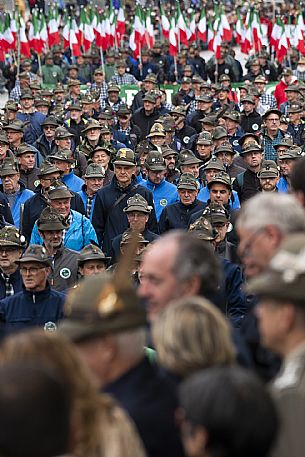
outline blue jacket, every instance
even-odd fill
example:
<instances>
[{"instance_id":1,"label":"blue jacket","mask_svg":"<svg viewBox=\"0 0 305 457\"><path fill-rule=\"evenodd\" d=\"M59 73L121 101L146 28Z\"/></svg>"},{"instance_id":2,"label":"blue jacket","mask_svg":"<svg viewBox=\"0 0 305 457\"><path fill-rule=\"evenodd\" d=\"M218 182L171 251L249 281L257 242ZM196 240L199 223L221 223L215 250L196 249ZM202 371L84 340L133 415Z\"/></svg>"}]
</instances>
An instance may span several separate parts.
<instances>
[{"instance_id":1,"label":"blue jacket","mask_svg":"<svg viewBox=\"0 0 305 457\"><path fill-rule=\"evenodd\" d=\"M28 200L26 202L24 206L23 222L22 227L22 234L27 238L25 239L29 242L31 235L35 222L39 217L42 211L47 205L47 201L42 192L41 185L38 185L35 190L34 195ZM78 194L74 193L74 196L71 200L71 209L83 214L85 213L83 203L81 198Z\"/></svg>"},{"instance_id":2,"label":"blue jacket","mask_svg":"<svg viewBox=\"0 0 305 457\"><path fill-rule=\"evenodd\" d=\"M40 292L33 293L24 289L12 296L4 299L0 301L0 318L2 330L5 334L16 332L30 327L37 326L43 327L46 323L51 322L55 324L64 317L63 307L65 299L65 295L52 289L47 285L46 289Z\"/></svg>"},{"instance_id":3,"label":"blue jacket","mask_svg":"<svg viewBox=\"0 0 305 457\"><path fill-rule=\"evenodd\" d=\"M20 181L19 180L20 188L20 189L15 200L15 202L11 210L14 222L14 225L18 228L19 228L20 222L20 209L21 205L25 203L28 199L34 195L34 192L28 189L26 189L24 184ZM3 193L3 187L1 184L0 189Z\"/></svg>"},{"instance_id":4,"label":"blue jacket","mask_svg":"<svg viewBox=\"0 0 305 457\"><path fill-rule=\"evenodd\" d=\"M205 203L210 199L210 193L207 186L205 187L200 190L197 199ZM232 192L233 198L234 196L233 201L232 203L232 196L230 202L230 207L232 207L232 209L240 209L240 203L239 199L238 194L234 189Z\"/></svg>"},{"instance_id":5,"label":"blue jacket","mask_svg":"<svg viewBox=\"0 0 305 457\"><path fill-rule=\"evenodd\" d=\"M103 251L108 255L110 254L112 245L112 240L118 235L123 233L128 227L128 220L126 214L122 211L127 205L127 200L137 193L146 199L149 205L153 208L150 214L148 225L148 229L154 232L158 233L155 211L153 205L153 198L151 192L142 185L137 184L136 179L132 180L129 186L123 189L118 184L116 177L114 176L110 184L104 187L97 192L93 214L92 218L92 222L97 234L99 240L99 244L103 247Z\"/></svg>"},{"instance_id":6,"label":"blue jacket","mask_svg":"<svg viewBox=\"0 0 305 457\"><path fill-rule=\"evenodd\" d=\"M18 112L15 118L23 122L27 122L28 124L25 129L24 134L24 141L32 145L43 133L41 125L44 121L46 117L45 115L39 112L35 112L28 114Z\"/></svg>"},{"instance_id":7,"label":"blue jacket","mask_svg":"<svg viewBox=\"0 0 305 457\"><path fill-rule=\"evenodd\" d=\"M170 204L177 202L179 198L176 186L168 182L167 182L164 177L160 184L156 185L149 180L143 181L142 184L144 186L152 192L157 220L159 221L163 208Z\"/></svg>"},{"instance_id":8,"label":"blue jacket","mask_svg":"<svg viewBox=\"0 0 305 457\"><path fill-rule=\"evenodd\" d=\"M159 230L160 234L173 229L183 229L187 230L189 223L191 215L199 211L204 209L205 205L197 199L192 204L187 206L181 203L181 201L169 205L163 209L159 222Z\"/></svg>"},{"instance_id":9,"label":"blue jacket","mask_svg":"<svg viewBox=\"0 0 305 457\"><path fill-rule=\"evenodd\" d=\"M113 239L112 243L111 258L112 256L111 263L112 264L113 264L117 262L120 256L120 245L122 238L122 234L120 234ZM152 242L158 238L159 236L156 234L147 229L146 228L142 234L146 241Z\"/></svg>"},{"instance_id":10,"label":"blue jacket","mask_svg":"<svg viewBox=\"0 0 305 457\"><path fill-rule=\"evenodd\" d=\"M81 191L77 192L80 196L82 200L84 205L85 211L87 210L87 200L86 185L84 184ZM96 193L93 198L92 203L90 214L90 221L92 221L92 217L95 203L96 197Z\"/></svg>"},{"instance_id":11,"label":"blue jacket","mask_svg":"<svg viewBox=\"0 0 305 457\"><path fill-rule=\"evenodd\" d=\"M70 173L61 177L62 182L71 190L74 192L80 192L84 183L84 181L80 178L74 174L73 169Z\"/></svg>"},{"instance_id":12,"label":"blue jacket","mask_svg":"<svg viewBox=\"0 0 305 457\"><path fill-rule=\"evenodd\" d=\"M279 181L277 185L277 188L279 192L284 193L288 193L289 191L289 185L287 179L286 179L282 176Z\"/></svg>"},{"instance_id":13,"label":"blue jacket","mask_svg":"<svg viewBox=\"0 0 305 457\"><path fill-rule=\"evenodd\" d=\"M76 251L80 251L84 247L92 242L98 243L96 233L90 221L83 215L71 209L72 217L72 221L69 227L65 233L64 240L64 246L72 250ZM30 240L30 244L37 244L42 245L43 241L40 236L38 232L36 221L35 223Z\"/></svg>"}]
</instances>

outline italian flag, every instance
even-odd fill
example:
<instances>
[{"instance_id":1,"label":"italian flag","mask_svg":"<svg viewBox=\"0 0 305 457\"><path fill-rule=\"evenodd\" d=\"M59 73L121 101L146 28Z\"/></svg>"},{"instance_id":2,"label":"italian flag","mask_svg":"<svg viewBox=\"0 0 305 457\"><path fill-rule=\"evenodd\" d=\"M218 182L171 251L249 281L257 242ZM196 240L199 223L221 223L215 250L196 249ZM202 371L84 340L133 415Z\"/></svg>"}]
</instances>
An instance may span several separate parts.
<instances>
[{"instance_id":1,"label":"italian flag","mask_svg":"<svg viewBox=\"0 0 305 457\"><path fill-rule=\"evenodd\" d=\"M240 14L238 10L237 13L237 20L235 30L235 39L237 44L239 44L243 42L245 33L244 26L244 25L240 16Z\"/></svg>"},{"instance_id":2,"label":"italian flag","mask_svg":"<svg viewBox=\"0 0 305 457\"><path fill-rule=\"evenodd\" d=\"M282 32L278 47L277 54L276 52L276 57L280 63L283 61L285 56L286 56L288 49L288 44L285 29L283 24L282 28Z\"/></svg>"},{"instance_id":3,"label":"italian flag","mask_svg":"<svg viewBox=\"0 0 305 457\"><path fill-rule=\"evenodd\" d=\"M178 48L177 29L174 15L171 19L170 25L169 36L169 54L172 56L176 56L178 52Z\"/></svg>"},{"instance_id":4,"label":"italian flag","mask_svg":"<svg viewBox=\"0 0 305 457\"><path fill-rule=\"evenodd\" d=\"M279 18L277 17L275 22L273 26L270 38L270 44L277 52L279 44L282 32L282 27L281 27Z\"/></svg>"},{"instance_id":5,"label":"italian flag","mask_svg":"<svg viewBox=\"0 0 305 457\"><path fill-rule=\"evenodd\" d=\"M147 46L150 50L153 46L154 42L154 31L152 22L151 17L151 13L150 8L146 14L145 23L145 41L147 45Z\"/></svg>"},{"instance_id":6,"label":"italian flag","mask_svg":"<svg viewBox=\"0 0 305 457\"><path fill-rule=\"evenodd\" d=\"M222 40L225 41L231 41L233 37L233 33L230 27L227 17L224 13L223 10L220 15L220 35Z\"/></svg>"},{"instance_id":7,"label":"italian flag","mask_svg":"<svg viewBox=\"0 0 305 457\"><path fill-rule=\"evenodd\" d=\"M43 48L48 41L48 33L47 26L44 14L42 13L41 12L39 19L39 29L41 48L41 53Z\"/></svg>"},{"instance_id":8,"label":"italian flag","mask_svg":"<svg viewBox=\"0 0 305 457\"><path fill-rule=\"evenodd\" d=\"M162 32L164 39L168 39L169 38L170 26L170 22L164 11L164 10L161 4L160 10L161 16L161 24Z\"/></svg>"},{"instance_id":9,"label":"italian flag","mask_svg":"<svg viewBox=\"0 0 305 457\"><path fill-rule=\"evenodd\" d=\"M19 29L20 47L20 51L21 55L25 56L26 58L30 58L31 55L30 50L30 46L26 35L25 28L25 23L22 17L20 17L19 20Z\"/></svg>"},{"instance_id":10,"label":"italian flag","mask_svg":"<svg viewBox=\"0 0 305 457\"><path fill-rule=\"evenodd\" d=\"M60 44L60 38L59 34L58 25L55 12L53 8L51 10L50 8L50 13L48 19L48 41L49 47L56 46L54 45Z\"/></svg>"},{"instance_id":11,"label":"italian flag","mask_svg":"<svg viewBox=\"0 0 305 457\"><path fill-rule=\"evenodd\" d=\"M1 37L1 48L5 51L7 51L11 49L14 49L15 45L15 39L11 29L11 19L9 14L6 14L2 32Z\"/></svg>"},{"instance_id":12,"label":"italian flag","mask_svg":"<svg viewBox=\"0 0 305 457\"><path fill-rule=\"evenodd\" d=\"M304 34L304 30L305 28L303 18L301 12L298 16L295 31L295 45L298 50L304 55L305 53Z\"/></svg>"},{"instance_id":13,"label":"italian flag","mask_svg":"<svg viewBox=\"0 0 305 457\"><path fill-rule=\"evenodd\" d=\"M214 33L213 27L209 19L208 24L207 38L208 46L208 50L213 51Z\"/></svg>"},{"instance_id":14,"label":"italian flag","mask_svg":"<svg viewBox=\"0 0 305 457\"><path fill-rule=\"evenodd\" d=\"M187 45L188 45L188 39L187 28L184 17L182 14L180 7L180 5L178 2L177 19L177 25L180 42L181 43Z\"/></svg>"},{"instance_id":15,"label":"italian flag","mask_svg":"<svg viewBox=\"0 0 305 457\"><path fill-rule=\"evenodd\" d=\"M32 48L36 53L41 54L43 45L42 44L40 35L39 30L39 23L35 11L33 11L32 20L30 24L30 26L28 36L28 41L30 48Z\"/></svg>"},{"instance_id":16,"label":"italian flag","mask_svg":"<svg viewBox=\"0 0 305 457\"><path fill-rule=\"evenodd\" d=\"M253 48L256 53L260 51L262 48L262 33L259 19L257 11L255 11L253 17L252 26L253 44Z\"/></svg>"},{"instance_id":17,"label":"italian flag","mask_svg":"<svg viewBox=\"0 0 305 457\"><path fill-rule=\"evenodd\" d=\"M122 36L124 36L126 32L125 21L125 15L124 10L122 6L121 5L118 11L116 25L116 31L119 41L120 41Z\"/></svg>"},{"instance_id":18,"label":"italian flag","mask_svg":"<svg viewBox=\"0 0 305 457\"><path fill-rule=\"evenodd\" d=\"M197 28L197 38L205 42L207 41L207 26L206 15L206 11L203 9L201 12L201 13Z\"/></svg>"},{"instance_id":19,"label":"italian flag","mask_svg":"<svg viewBox=\"0 0 305 457\"><path fill-rule=\"evenodd\" d=\"M134 19L134 26L135 40L137 44L141 46L143 44L145 35L145 26L141 11L139 7L140 6L137 6Z\"/></svg>"},{"instance_id":20,"label":"italian flag","mask_svg":"<svg viewBox=\"0 0 305 457\"><path fill-rule=\"evenodd\" d=\"M194 42L196 39L196 25L194 13L192 13L189 24L189 30L188 28L189 33L188 34L188 38L189 42Z\"/></svg>"},{"instance_id":21,"label":"italian flag","mask_svg":"<svg viewBox=\"0 0 305 457\"><path fill-rule=\"evenodd\" d=\"M76 35L76 31L73 29L72 22L71 18L69 18L66 23L63 30L64 45L64 49L70 47L72 55L75 56L79 56L81 53L80 49L80 45L77 39Z\"/></svg>"},{"instance_id":22,"label":"italian flag","mask_svg":"<svg viewBox=\"0 0 305 457\"><path fill-rule=\"evenodd\" d=\"M86 53L90 48L93 42L95 38L93 27L90 17L90 14L86 15L85 13L85 20L83 34L83 47Z\"/></svg>"},{"instance_id":23,"label":"italian flag","mask_svg":"<svg viewBox=\"0 0 305 457\"><path fill-rule=\"evenodd\" d=\"M137 41L136 38L134 26L132 26L131 35L130 33L129 42L129 46L133 53L133 57L136 59L140 56L141 46L140 41Z\"/></svg>"}]
</instances>

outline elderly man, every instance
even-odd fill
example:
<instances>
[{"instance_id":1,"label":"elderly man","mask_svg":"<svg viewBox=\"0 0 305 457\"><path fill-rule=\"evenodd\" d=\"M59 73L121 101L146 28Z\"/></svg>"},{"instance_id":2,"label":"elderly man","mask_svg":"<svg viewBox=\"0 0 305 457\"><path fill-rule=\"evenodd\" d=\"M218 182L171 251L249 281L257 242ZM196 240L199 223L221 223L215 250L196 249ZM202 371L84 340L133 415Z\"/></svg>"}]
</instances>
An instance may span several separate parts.
<instances>
[{"instance_id":1,"label":"elderly man","mask_svg":"<svg viewBox=\"0 0 305 457\"><path fill-rule=\"evenodd\" d=\"M135 155L133 151L127 148L123 148L119 150L113 163L115 175L109 185L105 186L97 192L97 194L92 219L92 223L96 230L100 244L103 246L103 250L106 254L110 254L112 241L116 236L122 234L128 227L128 222L127 217L123 211L127 204L127 200L136 194L139 194L146 199L149 205L153 208L150 215L148 223L148 228L154 232L158 232L152 194L148 189L137 183L136 176L136 164Z\"/></svg>"},{"instance_id":2,"label":"elderly man","mask_svg":"<svg viewBox=\"0 0 305 457\"><path fill-rule=\"evenodd\" d=\"M304 416L305 399L304 395L305 379L304 373L305 361L305 278L304 260L305 238L303 233L288 235L266 267L265 271L249 283L249 291L258 295L259 301L256 312L263 345L281 356L283 361L280 371L274 379L270 387L280 416L281 426L276 445L271 455L278 457L284 457L288 455L292 457L297 457L301 455L305 446L305 437L303 431L305 425Z\"/></svg>"},{"instance_id":3,"label":"elderly man","mask_svg":"<svg viewBox=\"0 0 305 457\"><path fill-rule=\"evenodd\" d=\"M90 163L87 168L86 172L84 176L85 182L82 187L82 190L78 192L81 197L83 201L87 218L92 219L92 218L97 191L98 192L103 186L105 176L105 172L104 168L100 165L96 163Z\"/></svg>"},{"instance_id":4,"label":"elderly man","mask_svg":"<svg viewBox=\"0 0 305 457\"><path fill-rule=\"evenodd\" d=\"M38 150L41 154L44 159L48 158L48 156L56 150L55 135L56 128L58 127L58 123L56 117L50 116L45 119L41 125L43 132L41 136L37 139L34 145Z\"/></svg>"},{"instance_id":5,"label":"elderly man","mask_svg":"<svg viewBox=\"0 0 305 457\"><path fill-rule=\"evenodd\" d=\"M74 174L73 167L75 163L75 159L74 159L72 151L69 149L61 149L49 156L50 161L60 170L63 172L61 178L63 182L68 188L74 192L79 192L84 184L83 180Z\"/></svg>"},{"instance_id":6,"label":"elderly man","mask_svg":"<svg viewBox=\"0 0 305 457\"><path fill-rule=\"evenodd\" d=\"M52 290L48 282L48 277L51 271L51 262L44 246L30 245L20 259L15 261L20 265L20 271L24 287L21 291L0 301L0 305L1 325L5 334L11 333L26 329L35 326L41 327L47 330L55 330L58 323L63 317L64 296L62 293Z\"/></svg>"},{"instance_id":7,"label":"elderly man","mask_svg":"<svg viewBox=\"0 0 305 457\"><path fill-rule=\"evenodd\" d=\"M237 175L236 179L234 180L233 187L238 194L239 199L241 203L255 195L259 190L259 179L256 174L260 171L263 158L263 151L257 143L253 142L246 145L248 146L242 150L242 156L244 160L248 167L245 171Z\"/></svg>"},{"instance_id":8,"label":"elderly man","mask_svg":"<svg viewBox=\"0 0 305 457\"><path fill-rule=\"evenodd\" d=\"M130 415L138 430L148 454L152 456L165 457L171 456L180 457L184 455L175 418L175 412L177 404L174 390L154 364L150 363L143 350L146 340L146 316L145 309L140 304L130 280L128 271L122 271L121 276L125 283L119 282L115 272L113 277L106 273L93 276L84 280L70 295L67 302L67 307L72 310L69 317L61 326L60 333L69 338L74 342L81 357L91 370L102 391L114 397Z\"/></svg>"},{"instance_id":9,"label":"elderly man","mask_svg":"<svg viewBox=\"0 0 305 457\"><path fill-rule=\"evenodd\" d=\"M59 181L54 181L48 189L47 196L51 207L60 213L68 224L65 234L64 242L64 246L73 250L78 251L91 242L97 243L97 237L94 229L90 221L83 215L71 209L71 198L75 196L64 184ZM30 244L43 244L43 241L38 232L37 222L36 221L31 235Z\"/></svg>"},{"instance_id":10,"label":"elderly man","mask_svg":"<svg viewBox=\"0 0 305 457\"><path fill-rule=\"evenodd\" d=\"M89 244L82 249L79 254L78 259L78 270L82 278L85 278L94 275L96 275L102 272L106 271L109 262L111 258L110 257L106 257L102 250L98 246L91 244Z\"/></svg>"},{"instance_id":11,"label":"elderly man","mask_svg":"<svg viewBox=\"0 0 305 457\"><path fill-rule=\"evenodd\" d=\"M26 188L30 190L35 191L37 182L38 180L39 168L35 167L35 157L37 150L31 146L26 144L21 144L17 150L16 155L18 162L20 175L20 179L24 184Z\"/></svg>"},{"instance_id":12,"label":"elderly man","mask_svg":"<svg viewBox=\"0 0 305 457\"><path fill-rule=\"evenodd\" d=\"M34 98L31 91L26 91L21 94L20 101L22 108L22 110L17 113L16 119L22 121L26 126L24 133L24 140L29 143L32 144L41 136L42 132L41 124L44 122L46 116L34 110Z\"/></svg>"},{"instance_id":13,"label":"elderly man","mask_svg":"<svg viewBox=\"0 0 305 457\"><path fill-rule=\"evenodd\" d=\"M78 275L77 276L78 266L77 261L78 253L69 249L63 245L64 231L68 229L69 225L65 219L55 210L51 207L46 207L42 212L37 222L38 233L43 240L43 245L46 249L48 255L52 262L52 269L48 279L51 285L55 290L64 291L72 287L76 284Z\"/></svg>"}]
</instances>

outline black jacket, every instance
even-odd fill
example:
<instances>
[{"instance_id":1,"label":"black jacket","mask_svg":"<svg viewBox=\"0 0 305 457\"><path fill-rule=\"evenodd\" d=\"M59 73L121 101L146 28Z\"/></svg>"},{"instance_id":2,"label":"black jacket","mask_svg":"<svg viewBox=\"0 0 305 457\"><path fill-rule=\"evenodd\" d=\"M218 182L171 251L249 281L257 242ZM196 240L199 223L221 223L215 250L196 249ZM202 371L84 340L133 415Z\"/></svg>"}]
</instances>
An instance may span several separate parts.
<instances>
[{"instance_id":1,"label":"black jacket","mask_svg":"<svg viewBox=\"0 0 305 457\"><path fill-rule=\"evenodd\" d=\"M52 260L52 270L50 275L48 279L52 287L56 290L61 292L73 287L77 283L78 273L78 259L79 253L63 246L61 246L53 257Z\"/></svg>"},{"instance_id":2,"label":"black jacket","mask_svg":"<svg viewBox=\"0 0 305 457\"><path fill-rule=\"evenodd\" d=\"M262 117L254 110L253 112L248 115L244 115L246 114L244 113L241 114L241 120L240 125L242 129L245 133L252 133L257 134L261 129L262 122Z\"/></svg>"},{"instance_id":3,"label":"black jacket","mask_svg":"<svg viewBox=\"0 0 305 457\"><path fill-rule=\"evenodd\" d=\"M36 221L39 217L43 209L47 206L47 202L44 196L41 191L42 189L40 184L35 190L35 194L29 199L25 202L24 206L22 226L22 233L25 237L28 242L30 241L31 235L32 230ZM82 199L77 193L71 192L75 194L74 195L71 200L71 209L75 210L82 214L85 214L85 211Z\"/></svg>"},{"instance_id":4,"label":"black jacket","mask_svg":"<svg viewBox=\"0 0 305 457\"><path fill-rule=\"evenodd\" d=\"M133 420L138 430L139 434L150 457L183 457L184 453L181 444L179 431L175 419L175 412L178 404L173 386L159 371L156 364L151 363L147 359L143 359L140 363L125 373L119 378L106 386L103 391L114 397L123 407L128 413Z\"/></svg>"},{"instance_id":5,"label":"black jacket","mask_svg":"<svg viewBox=\"0 0 305 457\"><path fill-rule=\"evenodd\" d=\"M35 182L38 181L39 177L38 179L39 169L35 167L34 168L28 171L20 170L20 180L22 181L26 188L31 190L34 191L36 190Z\"/></svg>"},{"instance_id":6,"label":"black jacket","mask_svg":"<svg viewBox=\"0 0 305 457\"><path fill-rule=\"evenodd\" d=\"M187 229L189 225L190 217L195 213L203 209L206 205L202 202L196 199L191 205L187 206L181 203L181 201L171 204L165 207L162 212L159 222L159 230L160 234L173 229Z\"/></svg>"},{"instance_id":7,"label":"black jacket","mask_svg":"<svg viewBox=\"0 0 305 457\"><path fill-rule=\"evenodd\" d=\"M233 190L237 191L240 202L241 203L247 200L258 193L260 189L260 182L256 172L254 172L248 169L236 177L233 184Z\"/></svg>"},{"instance_id":8,"label":"black jacket","mask_svg":"<svg viewBox=\"0 0 305 457\"><path fill-rule=\"evenodd\" d=\"M0 229L1 227L2 229L5 224L5 222L9 224L14 225L13 217L9 206L9 203L5 195L0 190Z\"/></svg>"},{"instance_id":9,"label":"black jacket","mask_svg":"<svg viewBox=\"0 0 305 457\"><path fill-rule=\"evenodd\" d=\"M120 234L113 239L112 244L111 255L112 259L111 260L111 264L113 264L117 262L119 258L120 254L120 245L122 238L122 234ZM146 228L142 234L147 241L151 242L158 238L158 235L154 233L147 229Z\"/></svg>"},{"instance_id":10,"label":"black jacket","mask_svg":"<svg viewBox=\"0 0 305 457\"><path fill-rule=\"evenodd\" d=\"M133 114L132 118L132 122L139 127L141 131L141 135L140 140L144 140L149 133L152 126L159 117L159 115L158 111L154 110L153 113L147 116L145 113L144 107L141 107Z\"/></svg>"},{"instance_id":11,"label":"black jacket","mask_svg":"<svg viewBox=\"0 0 305 457\"><path fill-rule=\"evenodd\" d=\"M129 198L137 193L141 195L147 200L152 209L148 223L148 228L154 232L158 232L152 194L148 189L138 184L135 178L133 179L130 185L124 189L119 186L116 177L114 176L111 183L98 191L96 197L92 219L92 223L96 231L99 242L107 256L111 253L112 240L117 236L125 231L128 227L128 222L126 214L122 211L127 205L127 200Z\"/></svg>"},{"instance_id":12,"label":"black jacket","mask_svg":"<svg viewBox=\"0 0 305 457\"><path fill-rule=\"evenodd\" d=\"M22 280L19 269L18 268L15 272L10 275L9 276L9 281L13 288L15 294L22 290ZM0 269L0 300L6 298L6 291L5 280L2 275L3 275L3 271L2 273Z\"/></svg>"},{"instance_id":13,"label":"black jacket","mask_svg":"<svg viewBox=\"0 0 305 457\"><path fill-rule=\"evenodd\" d=\"M175 136L181 141L182 145L182 149L185 148L187 148L188 150L190 139L192 136L197 134L196 130L192 127L187 125L183 125L185 126L180 130L176 130Z\"/></svg>"},{"instance_id":14,"label":"black jacket","mask_svg":"<svg viewBox=\"0 0 305 457\"><path fill-rule=\"evenodd\" d=\"M50 144L47 140L44 134L42 134L36 141L33 145L40 152L44 159L46 159L49 155L54 153L57 149L57 147L54 140Z\"/></svg>"}]
</instances>

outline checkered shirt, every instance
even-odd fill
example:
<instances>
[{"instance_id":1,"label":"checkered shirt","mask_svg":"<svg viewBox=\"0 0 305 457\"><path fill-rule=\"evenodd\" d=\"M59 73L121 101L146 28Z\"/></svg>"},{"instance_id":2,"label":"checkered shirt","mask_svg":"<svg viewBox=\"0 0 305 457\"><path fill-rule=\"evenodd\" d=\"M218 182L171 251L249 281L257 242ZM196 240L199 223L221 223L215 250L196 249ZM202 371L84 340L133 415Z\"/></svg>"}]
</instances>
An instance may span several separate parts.
<instances>
[{"instance_id":1,"label":"checkered shirt","mask_svg":"<svg viewBox=\"0 0 305 457\"><path fill-rule=\"evenodd\" d=\"M264 158L266 160L271 160L276 161L277 159L277 153L275 149L274 150L274 145L276 145L279 143L283 136L282 131L278 130L277 134L273 140L266 134L263 137Z\"/></svg>"},{"instance_id":2,"label":"checkered shirt","mask_svg":"<svg viewBox=\"0 0 305 457\"><path fill-rule=\"evenodd\" d=\"M108 94L108 84L105 82L103 82L101 87L97 87L96 83L93 83L89 89L88 89L86 93L89 94L90 94L91 91L94 90L99 92L100 96L101 99L106 98L107 98Z\"/></svg>"},{"instance_id":3,"label":"checkered shirt","mask_svg":"<svg viewBox=\"0 0 305 457\"><path fill-rule=\"evenodd\" d=\"M110 105L108 98L103 98L105 99L101 99L100 105L101 109L101 111L104 111L107 105L111 107L113 111L118 111L120 105L124 104L123 100L118 100L118 102L117 102L112 105Z\"/></svg>"},{"instance_id":4,"label":"checkered shirt","mask_svg":"<svg viewBox=\"0 0 305 457\"><path fill-rule=\"evenodd\" d=\"M9 98L15 100L13 101L19 102L21 95L21 90L19 82L17 81L15 86L12 90Z\"/></svg>"},{"instance_id":5,"label":"checkered shirt","mask_svg":"<svg viewBox=\"0 0 305 457\"><path fill-rule=\"evenodd\" d=\"M294 76L296 76L298 80L303 81L305 81L305 72L301 72L297 70L294 70L293 72Z\"/></svg>"},{"instance_id":6,"label":"checkered shirt","mask_svg":"<svg viewBox=\"0 0 305 457\"><path fill-rule=\"evenodd\" d=\"M87 195L86 212L86 216L89 220L90 219L91 213L93 202L94 197L95 196L91 197Z\"/></svg>"},{"instance_id":7,"label":"checkered shirt","mask_svg":"<svg viewBox=\"0 0 305 457\"><path fill-rule=\"evenodd\" d=\"M260 101L261 105L267 105L271 108L273 108L277 109L277 103L275 97L271 94L264 92L263 92L260 97Z\"/></svg>"},{"instance_id":8,"label":"checkered shirt","mask_svg":"<svg viewBox=\"0 0 305 457\"><path fill-rule=\"evenodd\" d=\"M125 73L125 74L121 76L117 75L114 75L111 80L111 82L116 84L120 86L123 85L138 84L138 82L134 76L128 73Z\"/></svg>"},{"instance_id":9,"label":"checkered shirt","mask_svg":"<svg viewBox=\"0 0 305 457\"><path fill-rule=\"evenodd\" d=\"M13 296L15 292L12 284L10 281L10 276L7 275L2 272L1 271L1 276L5 284L5 296L8 297Z\"/></svg>"}]
</instances>

